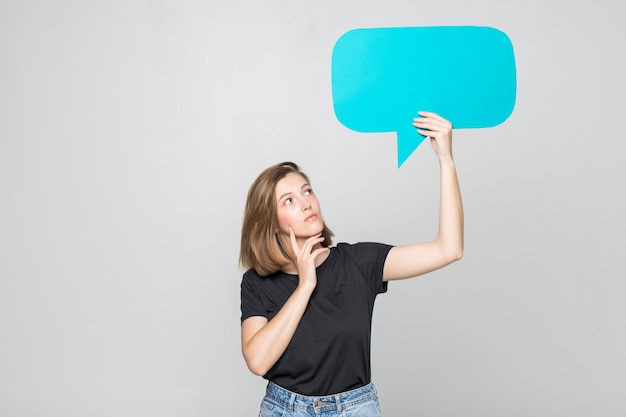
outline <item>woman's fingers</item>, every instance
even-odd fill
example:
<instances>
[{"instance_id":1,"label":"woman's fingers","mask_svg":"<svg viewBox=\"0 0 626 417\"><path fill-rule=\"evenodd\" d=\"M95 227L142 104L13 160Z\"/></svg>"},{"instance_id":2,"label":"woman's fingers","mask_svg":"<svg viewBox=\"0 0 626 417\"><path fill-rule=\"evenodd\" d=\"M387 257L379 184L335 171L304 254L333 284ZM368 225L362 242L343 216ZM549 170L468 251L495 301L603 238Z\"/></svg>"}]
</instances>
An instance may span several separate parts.
<instances>
[{"instance_id":1,"label":"woman's fingers","mask_svg":"<svg viewBox=\"0 0 626 417\"><path fill-rule=\"evenodd\" d=\"M326 239L320 234L309 238L306 240L304 245L302 249L302 253L306 255L306 254L310 254L312 255L313 248L314 248L316 244L320 243ZM312 256L313 259L316 256Z\"/></svg>"},{"instance_id":2,"label":"woman's fingers","mask_svg":"<svg viewBox=\"0 0 626 417\"><path fill-rule=\"evenodd\" d=\"M289 227L289 231L292 248L294 252L298 258L303 257L301 256L311 255L314 247L317 243L320 243L326 239L321 235L321 231L318 235L312 236L307 239L302 247L299 246L296 238L295 233L291 227Z\"/></svg>"},{"instance_id":3,"label":"woman's fingers","mask_svg":"<svg viewBox=\"0 0 626 417\"><path fill-rule=\"evenodd\" d=\"M429 112L421 111L417 114L423 117L414 119L414 121L422 121L436 125L440 126L446 129L452 129L452 125L450 121L446 119L435 113Z\"/></svg>"},{"instance_id":4,"label":"woman's fingers","mask_svg":"<svg viewBox=\"0 0 626 417\"><path fill-rule=\"evenodd\" d=\"M421 135L432 137L441 137L450 134L452 127L451 123L447 120L436 114L431 112L419 112L417 113L424 117L414 119L413 124Z\"/></svg>"},{"instance_id":5,"label":"woman's fingers","mask_svg":"<svg viewBox=\"0 0 626 417\"><path fill-rule=\"evenodd\" d=\"M430 137L433 148L436 153L441 159L451 155L452 123L434 112L419 111L418 113L420 117L413 119L413 125L417 128L417 132L423 136Z\"/></svg>"},{"instance_id":6,"label":"woman's fingers","mask_svg":"<svg viewBox=\"0 0 626 417\"><path fill-rule=\"evenodd\" d=\"M415 118L413 121L413 126L421 128L426 128L430 130L451 130L452 126L450 122L444 119L422 118Z\"/></svg>"},{"instance_id":7,"label":"woman's fingers","mask_svg":"<svg viewBox=\"0 0 626 417\"><path fill-rule=\"evenodd\" d=\"M295 235L295 233L291 227L289 227L290 241L291 241L292 249L296 255L299 255L300 251Z\"/></svg>"}]
</instances>

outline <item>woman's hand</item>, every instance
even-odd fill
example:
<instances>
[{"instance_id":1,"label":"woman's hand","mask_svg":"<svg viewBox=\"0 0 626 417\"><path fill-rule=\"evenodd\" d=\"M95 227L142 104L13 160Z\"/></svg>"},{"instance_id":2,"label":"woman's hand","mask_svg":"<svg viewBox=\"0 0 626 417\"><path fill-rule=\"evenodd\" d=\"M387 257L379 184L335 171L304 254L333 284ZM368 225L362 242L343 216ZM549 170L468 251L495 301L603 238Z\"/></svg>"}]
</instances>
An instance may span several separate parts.
<instances>
[{"instance_id":1,"label":"woman's hand","mask_svg":"<svg viewBox=\"0 0 626 417\"><path fill-rule=\"evenodd\" d=\"M452 158L452 124L447 120L435 113L429 112L421 111L417 113L422 117L413 119L413 125L417 128L417 132L430 138L431 144L440 161L447 158Z\"/></svg>"},{"instance_id":2,"label":"woman's hand","mask_svg":"<svg viewBox=\"0 0 626 417\"><path fill-rule=\"evenodd\" d=\"M326 239L320 234L311 237L306 240L302 247L299 247L295 234L291 226L289 229L291 243L293 251L296 256L296 266L299 278L299 285L314 288L317 282L316 271L316 260L319 255L330 252L329 248L320 247L320 243Z\"/></svg>"}]
</instances>

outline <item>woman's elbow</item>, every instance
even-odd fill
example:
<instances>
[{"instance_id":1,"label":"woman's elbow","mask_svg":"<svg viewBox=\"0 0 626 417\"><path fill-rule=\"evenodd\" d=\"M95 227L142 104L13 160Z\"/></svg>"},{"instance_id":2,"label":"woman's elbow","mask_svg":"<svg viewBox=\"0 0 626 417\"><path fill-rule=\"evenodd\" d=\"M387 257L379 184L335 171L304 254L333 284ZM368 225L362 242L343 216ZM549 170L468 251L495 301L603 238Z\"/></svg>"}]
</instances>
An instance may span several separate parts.
<instances>
[{"instance_id":1,"label":"woman's elbow","mask_svg":"<svg viewBox=\"0 0 626 417\"><path fill-rule=\"evenodd\" d=\"M254 375L263 377L267 372L267 369L266 369L262 367L255 366L248 364L248 368Z\"/></svg>"},{"instance_id":2,"label":"woman's elbow","mask_svg":"<svg viewBox=\"0 0 626 417\"><path fill-rule=\"evenodd\" d=\"M248 368L254 375L259 376L264 376L270 369L258 358L252 358L248 357L244 354L245 361Z\"/></svg>"},{"instance_id":3,"label":"woman's elbow","mask_svg":"<svg viewBox=\"0 0 626 417\"><path fill-rule=\"evenodd\" d=\"M463 256L463 248L462 246L454 248L450 248L446 253L446 260L448 264L461 260Z\"/></svg>"}]
</instances>

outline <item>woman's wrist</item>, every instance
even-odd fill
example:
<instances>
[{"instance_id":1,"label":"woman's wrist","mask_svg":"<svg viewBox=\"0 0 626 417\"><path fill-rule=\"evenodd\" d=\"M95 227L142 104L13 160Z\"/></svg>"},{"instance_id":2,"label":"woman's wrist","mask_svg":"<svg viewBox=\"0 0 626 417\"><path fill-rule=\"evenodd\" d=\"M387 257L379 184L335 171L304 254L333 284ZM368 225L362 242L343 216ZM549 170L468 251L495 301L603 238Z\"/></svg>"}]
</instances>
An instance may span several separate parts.
<instances>
[{"instance_id":1,"label":"woman's wrist","mask_svg":"<svg viewBox=\"0 0 626 417\"><path fill-rule=\"evenodd\" d=\"M451 154L448 154L444 156L439 156L439 161L442 166L445 165L450 165L454 166L454 162L453 158Z\"/></svg>"},{"instance_id":2,"label":"woman's wrist","mask_svg":"<svg viewBox=\"0 0 626 417\"><path fill-rule=\"evenodd\" d=\"M306 282L300 281L296 289L296 290L309 295L312 293L316 286L316 282L304 281Z\"/></svg>"}]
</instances>

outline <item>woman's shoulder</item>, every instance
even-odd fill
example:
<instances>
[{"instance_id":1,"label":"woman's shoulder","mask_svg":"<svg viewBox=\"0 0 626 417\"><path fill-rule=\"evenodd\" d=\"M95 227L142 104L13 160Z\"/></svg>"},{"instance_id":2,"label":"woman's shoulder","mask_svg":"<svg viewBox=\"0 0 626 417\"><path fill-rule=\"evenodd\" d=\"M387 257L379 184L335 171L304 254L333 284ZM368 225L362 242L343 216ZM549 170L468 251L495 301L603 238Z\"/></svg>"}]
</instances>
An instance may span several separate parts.
<instances>
[{"instance_id":1,"label":"woman's shoulder","mask_svg":"<svg viewBox=\"0 0 626 417\"><path fill-rule=\"evenodd\" d=\"M388 244L377 242L361 242L351 243L341 242L336 244L333 248L339 256L345 256L362 259L362 258L377 257L381 256L385 257L389 251L393 246Z\"/></svg>"},{"instance_id":2,"label":"woman's shoulder","mask_svg":"<svg viewBox=\"0 0 626 417\"><path fill-rule=\"evenodd\" d=\"M386 247L390 248L393 246L388 244L379 242L363 241L365 242L358 242L354 243L342 242L337 243L333 248L335 248L340 251L361 250L366 250L376 248L382 248Z\"/></svg>"}]
</instances>

